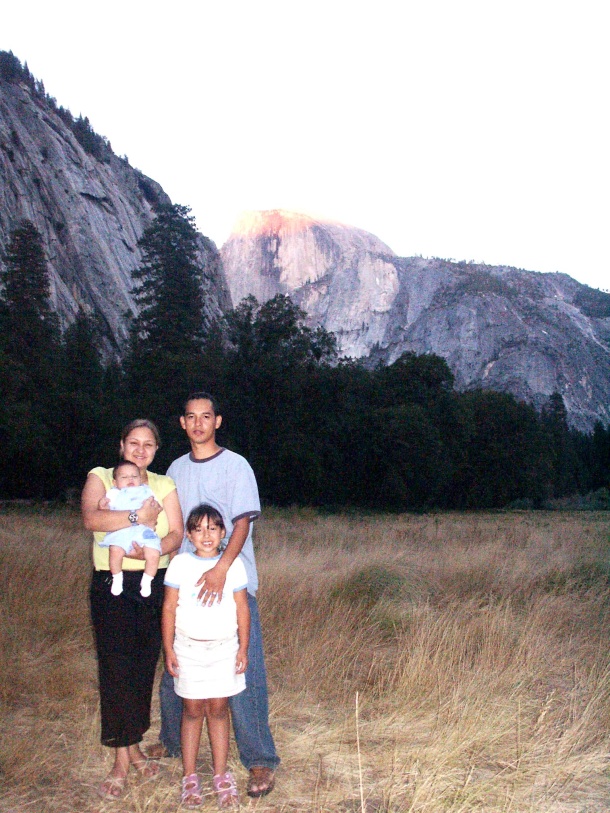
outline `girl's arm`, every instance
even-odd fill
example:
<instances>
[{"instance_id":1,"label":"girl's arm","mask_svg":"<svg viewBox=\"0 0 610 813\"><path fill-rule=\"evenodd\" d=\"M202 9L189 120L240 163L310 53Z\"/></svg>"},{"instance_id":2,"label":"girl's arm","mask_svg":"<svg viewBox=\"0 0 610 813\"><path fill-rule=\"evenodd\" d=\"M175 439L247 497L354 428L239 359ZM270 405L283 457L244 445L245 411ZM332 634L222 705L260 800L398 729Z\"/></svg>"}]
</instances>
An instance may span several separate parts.
<instances>
[{"instance_id":1,"label":"girl's arm","mask_svg":"<svg viewBox=\"0 0 610 813\"><path fill-rule=\"evenodd\" d=\"M175 677L178 675L178 664L174 649L175 624L177 601L178 603L178 589L165 585L164 599L162 611L162 636L166 667L169 674Z\"/></svg>"},{"instance_id":2,"label":"girl's arm","mask_svg":"<svg viewBox=\"0 0 610 813\"><path fill-rule=\"evenodd\" d=\"M243 589L233 594L236 604L239 648L236 657L236 673L240 674L245 672L248 664L248 651L250 632L250 612L247 597L247 590Z\"/></svg>"},{"instance_id":3,"label":"girl's arm","mask_svg":"<svg viewBox=\"0 0 610 813\"><path fill-rule=\"evenodd\" d=\"M99 508L100 501L106 497L106 492L103 482L96 474L90 473L87 477L81 499L81 509L85 528L90 531L107 532L115 531L124 528L130 527L129 517L130 510L116 511ZM138 523L154 528L158 516L162 509L154 498L149 498L138 511Z\"/></svg>"}]
</instances>

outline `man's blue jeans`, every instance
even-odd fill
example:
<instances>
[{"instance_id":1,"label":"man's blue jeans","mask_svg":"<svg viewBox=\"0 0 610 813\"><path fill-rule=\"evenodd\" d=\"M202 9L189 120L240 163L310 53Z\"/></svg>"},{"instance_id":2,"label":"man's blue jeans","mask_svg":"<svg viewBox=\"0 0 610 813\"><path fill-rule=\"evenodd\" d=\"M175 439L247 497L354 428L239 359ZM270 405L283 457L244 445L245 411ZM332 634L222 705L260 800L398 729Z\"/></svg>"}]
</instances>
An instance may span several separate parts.
<instances>
[{"instance_id":1,"label":"man's blue jeans","mask_svg":"<svg viewBox=\"0 0 610 813\"><path fill-rule=\"evenodd\" d=\"M248 667L246 673L246 690L229 699L235 736L241 761L246 769L258 766L275 769L279 763L268 721L268 702L266 672L264 659L260 621L256 598L248 593L251 621L250 639L248 653ZM173 678L164 670L160 686L161 726L160 739L171 756L181 756L180 729L182 714L182 699L174 693Z\"/></svg>"}]
</instances>

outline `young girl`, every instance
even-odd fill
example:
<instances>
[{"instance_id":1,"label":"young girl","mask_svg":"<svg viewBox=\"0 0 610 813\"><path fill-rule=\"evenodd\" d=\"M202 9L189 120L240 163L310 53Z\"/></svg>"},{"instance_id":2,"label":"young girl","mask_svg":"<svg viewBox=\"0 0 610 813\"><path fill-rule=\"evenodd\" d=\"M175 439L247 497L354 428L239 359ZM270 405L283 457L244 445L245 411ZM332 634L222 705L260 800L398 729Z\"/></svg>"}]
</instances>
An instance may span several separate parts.
<instances>
[{"instance_id":1,"label":"young girl","mask_svg":"<svg viewBox=\"0 0 610 813\"><path fill-rule=\"evenodd\" d=\"M202 805L202 789L195 769L204 718L206 718L214 771L213 785L220 808L229 807L239 804L234 775L227 770L229 742L229 713L228 698L244 690L250 627L250 616L246 593L247 581L245 567L239 557L230 566L221 600L208 606L197 599L200 588L196 581L219 561L221 542L225 534L224 522L219 512L210 505L202 504L191 511L186 523L187 535L196 551L180 554L171 561L166 573L162 623L163 643L167 670L173 676L176 694L183 698L181 737L183 772L181 802L188 809Z\"/></svg>"}]
</instances>

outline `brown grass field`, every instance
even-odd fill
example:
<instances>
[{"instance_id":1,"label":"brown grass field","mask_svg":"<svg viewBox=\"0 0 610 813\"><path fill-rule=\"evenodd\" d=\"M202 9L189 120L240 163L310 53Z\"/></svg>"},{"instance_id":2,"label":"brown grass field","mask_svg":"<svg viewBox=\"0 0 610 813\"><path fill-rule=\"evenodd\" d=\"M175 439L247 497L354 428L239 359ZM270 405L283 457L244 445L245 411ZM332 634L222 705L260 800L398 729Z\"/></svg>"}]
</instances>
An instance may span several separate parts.
<instances>
[{"instance_id":1,"label":"brown grass field","mask_svg":"<svg viewBox=\"0 0 610 813\"><path fill-rule=\"evenodd\" d=\"M516 513L328 516L305 510L268 511L256 525L261 588L259 594L268 663L272 725L282 760L274 793L256 801L242 794L243 808L267 813L284 811L362 813L468 813L599 813L610 810L610 517L601 513ZM0 812L5 813L166 813L179 810L180 761L165 759L159 779L138 782L134 775L122 800L102 803L93 791L111 764L110 752L100 745L95 659L88 616L89 540L75 512L13 510L0 514ZM145 742L157 740L159 716L156 691L152 725ZM200 771L210 773L208 742L201 742ZM242 789L247 776L232 752L232 762ZM211 795L200 810L217 809Z\"/></svg>"}]
</instances>

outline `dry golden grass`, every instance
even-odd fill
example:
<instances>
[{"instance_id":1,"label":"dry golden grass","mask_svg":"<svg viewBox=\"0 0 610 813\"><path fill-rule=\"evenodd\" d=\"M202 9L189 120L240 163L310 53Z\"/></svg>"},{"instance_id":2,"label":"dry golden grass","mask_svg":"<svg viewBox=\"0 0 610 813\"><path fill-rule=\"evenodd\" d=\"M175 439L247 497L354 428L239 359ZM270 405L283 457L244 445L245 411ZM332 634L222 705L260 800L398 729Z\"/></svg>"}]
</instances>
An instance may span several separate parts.
<instances>
[{"instance_id":1,"label":"dry golden grass","mask_svg":"<svg viewBox=\"0 0 610 813\"><path fill-rule=\"evenodd\" d=\"M610 810L610 581L609 522L604 514L444 514L421 516L323 516L314 511L268 511L258 525L257 542L262 585L259 597L266 643L272 723L282 761L274 794L257 801L244 798L243 808L261 811L465 813L599 813ZM42 813L165 813L178 810L179 760L166 760L159 780L132 783L120 802L102 803L93 791L110 765L110 753L99 745L96 668L88 617L89 543L73 513L21 513L0 516L0 704L0 811ZM156 739L159 722L156 697L149 742ZM210 771L207 743L200 751L202 772ZM247 776L232 753L241 788ZM201 810L216 810L211 795Z\"/></svg>"}]
</instances>

